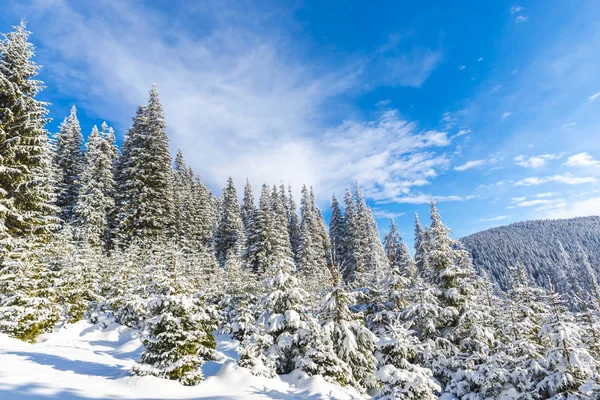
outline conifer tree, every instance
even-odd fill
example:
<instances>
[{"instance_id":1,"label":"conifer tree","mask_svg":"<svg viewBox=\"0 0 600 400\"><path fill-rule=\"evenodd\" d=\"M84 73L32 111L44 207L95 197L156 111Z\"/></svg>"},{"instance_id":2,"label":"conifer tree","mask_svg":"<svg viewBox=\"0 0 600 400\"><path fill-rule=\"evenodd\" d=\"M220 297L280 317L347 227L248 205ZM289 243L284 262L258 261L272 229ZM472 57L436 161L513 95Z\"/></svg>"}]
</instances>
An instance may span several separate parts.
<instances>
[{"instance_id":1,"label":"conifer tree","mask_svg":"<svg viewBox=\"0 0 600 400\"><path fill-rule=\"evenodd\" d=\"M78 198L84 164L83 145L83 138L76 112L76 107L72 106L69 116L65 118L60 127L60 131L56 136L56 145L54 157L54 164L57 170L57 188L56 204L61 210L61 217L63 221L68 223L72 221L74 217L74 209Z\"/></svg>"},{"instance_id":2,"label":"conifer tree","mask_svg":"<svg viewBox=\"0 0 600 400\"><path fill-rule=\"evenodd\" d=\"M157 88L154 84L150 92L147 106L138 108L136 115L123 145L123 151L119 161L119 165L117 173L119 198L119 214L118 239L122 245L129 244L134 238L142 243L159 242L164 240L165 234L170 227L172 215L172 173L171 160L168 148L169 141L165 131L166 127L162 106L159 101Z\"/></svg>"},{"instance_id":3,"label":"conifer tree","mask_svg":"<svg viewBox=\"0 0 600 400\"><path fill-rule=\"evenodd\" d=\"M274 225L271 200L271 194L266 184L263 184L259 201L259 207L256 212L253 224L253 228L247 240L248 245L247 256L249 264L254 272L260 274L264 274L268 269L272 262L274 238Z\"/></svg>"},{"instance_id":4,"label":"conifer tree","mask_svg":"<svg viewBox=\"0 0 600 400\"><path fill-rule=\"evenodd\" d=\"M297 205L293 197L291 186L288 186L287 189L286 206L288 218L288 235L290 239L290 243L293 256L294 260L297 266L299 263L300 255L300 251L302 240L300 229L300 220L298 216L297 209Z\"/></svg>"},{"instance_id":5,"label":"conifer tree","mask_svg":"<svg viewBox=\"0 0 600 400\"><path fill-rule=\"evenodd\" d=\"M417 273L416 266L410 255L406 244L403 242L394 220L391 218L390 230L384 237L384 246L391 268L399 272L403 276L410 279L414 278Z\"/></svg>"},{"instance_id":6,"label":"conifer tree","mask_svg":"<svg viewBox=\"0 0 600 400\"><path fill-rule=\"evenodd\" d=\"M108 246L110 238L110 220L115 211L115 196L116 184L114 178L114 167L118 153L116 148L113 130L103 123L101 133L95 125L87 140L84 163L84 168L81 175L81 183L80 190L74 210L75 236L94 247Z\"/></svg>"},{"instance_id":7,"label":"conifer tree","mask_svg":"<svg viewBox=\"0 0 600 400\"><path fill-rule=\"evenodd\" d=\"M424 236L424 232L420 224L419 218L417 213L415 213L415 240L414 238L415 256L414 258L418 271L421 272L426 269L423 245Z\"/></svg>"},{"instance_id":8,"label":"conifer tree","mask_svg":"<svg viewBox=\"0 0 600 400\"><path fill-rule=\"evenodd\" d=\"M15 248L22 248L23 244L15 243L15 239L26 239L29 244L44 238L57 227L57 210L52 204L54 200L50 169L50 158L47 134L44 128L47 118L47 104L36 99L37 94L43 89L43 83L36 79L40 66L31 60L34 55L34 46L28 41L30 32L26 30L25 23L21 22L12 32L5 34L0 42L0 260Z\"/></svg>"},{"instance_id":9,"label":"conifer tree","mask_svg":"<svg viewBox=\"0 0 600 400\"><path fill-rule=\"evenodd\" d=\"M360 317L352 313L349 307L350 301L350 294L346 291L338 265L331 268L331 277L332 287L324 293L320 301L319 319L327 335L331 338L334 350L338 357L349 366L351 374L347 382L362 392L376 387L374 372L376 365L376 360L374 356L377 341L377 337L366 327Z\"/></svg>"},{"instance_id":10,"label":"conifer tree","mask_svg":"<svg viewBox=\"0 0 600 400\"><path fill-rule=\"evenodd\" d=\"M345 219L343 215L336 197L333 195L331 206L331 215L329 227L330 231L331 248L336 261L342 263L348 251L347 246L347 240L348 231Z\"/></svg>"},{"instance_id":11,"label":"conifer tree","mask_svg":"<svg viewBox=\"0 0 600 400\"><path fill-rule=\"evenodd\" d=\"M241 216L244 227L244 232L247 238L249 237L251 232L252 232L255 215L257 211L254 202L254 196L252 186L247 178L246 183L244 190L244 194L243 201L241 209Z\"/></svg>"},{"instance_id":12,"label":"conifer tree","mask_svg":"<svg viewBox=\"0 0 600 400\"><path fill-rule=\"evenodd\" d=\"M220 264L224 265L227 255L231 252L232 256L241 257L241 253L244 245L245 239L243 229L244 229L241 217L236 188L231 177L229 177L227 183L222 192L220 216L216 233L215 244L216 255Z\"/></svg>"},{"instance_id":13,"label":"conifer tree","mask_svg":"<svg viewBox=\"0 0 600 400\"><path fill-rule=\"evenodd\" d=\"M349 186L346 189L344 200L344 217L346 225L346 233L345 254L340 255L336 255L336 259L343 268L342 273L345 280L349 281L353 278L357 263L358 253L357 255L356 234L358 230L357 208L356 201Z\"/></svg>"}]
</instances>

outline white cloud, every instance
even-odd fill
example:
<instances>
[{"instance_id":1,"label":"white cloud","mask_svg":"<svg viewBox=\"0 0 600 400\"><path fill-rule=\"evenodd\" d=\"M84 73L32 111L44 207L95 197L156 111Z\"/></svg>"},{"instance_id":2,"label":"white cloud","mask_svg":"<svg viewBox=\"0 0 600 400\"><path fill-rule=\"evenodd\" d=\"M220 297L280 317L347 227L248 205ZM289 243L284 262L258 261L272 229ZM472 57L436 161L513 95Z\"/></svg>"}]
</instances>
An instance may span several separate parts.
<instances>
[{"instance_id":1,"label":"white cloud","mask_svg":"<svg viewBox=\"0 0 600 400\"><path fill-rule=\"evenodd\" d=\"M397 203L420 204L429 204L433 198L433 200L439 202L444 202L465 201L470 200L476 198L473 195L463 196L452 195L448 196L432 196L427 194L421 193L405 196L400 196L390 200L392 202Z\"/></svg>"},{"instance_id":2,"label":"white cloud","mask_svg":"<svg viewBox=\"0 0 600 400\"><path fill-rule=\"evenodd\" d=\"M509 215L502 215L498 216L489 218L482 218L478 221L484 222L488 222L499 221L504 220L510 217Z\"/></svg>"},{"instance_id":3,"label":"white cloud","mask_svg":"<svg viewBox=\"0 0 600 400\"><path fill-rule=\"evenodd\" d=\"M479 58L478 58L477 62L479 62L483 61L483 58L481 57Z\"/></svg>"},{"instance_id":4,"label":"white cloud","mask_svg":"<svg viewBox=\"0 0 600 400\"><path fill-rule=\"evenodd\" d=\"M521 23L525 22L530 18L527 16L520 15L516 16L515 20L517 23Z\"/></svg>"},{"instance_id":5,"label":"white cloud","mask_svg":"<svg viewBox=\"0 0 600 400\"><path fill-rule=\"evenodd\" d=\"M460 65L459 64L458 69L461 71L466 69L466 66L464 65Z\"/></svg>"},{"instance_id":6,"label":"white cloud","mask_svg":"<svg viewBox=\"0 0 600 400\"><path fill-rule=\"evenodd\" d=\"M492 92L496 92L500 90L502 86L501 85L497 85L490 91Z\"/></svg>"},{"instance_id":7,"label":"white cloud","mask_svg":"<svg viewBox=\"0 0 600 400\"><path fill-rule=\"evenodd\" d=\"M509 11L511 15L517 14L523 10L523 7L519 6L512 6Z\"/></svg>"},{"instance_id":8,"label":"white cloud","mask_svg":"<svg viewBox=\"0 0 600 400\"><path fill-rule=\"evenodd\" d=\"M501 121L503 121L511 115L512 115L512 112L507 112L503 113L501 117Z\"/></svg>"},{"instance_id":9,"label":"white cloud","mask_svg":"<svg viewBox=\"0 0 600 400\"><path fill-rule=\"evenodd\" d=\"M591 101L595 101L599 96L600 98L600 92L598 92L594 94L589 97L590 102Z\"/></svg>"},{"instance_id":10,"label":"white cloud","mask_svg":"<svg viewBox=\"0 0 600 400\"><path fill-rule=\"evenodd\" d=\"M375 206L372 210L373 216L377 219L394 219L402 216L406 214L405 213L399 212L394 212L376 207Z\"/></svg>"},{"instance_id":11,"label":"white cloud","mask_svg":"<svg viewBox=\"0 0 600 400\"><path fill-rule=\"evenodd\" d=\"M591 183L597 182L597 179L593 177L576 177L569 174L564 174L562 175L556 175L544 177L531 177L519 180L513 184L516 186L531 186L538 185L550 182L572 185Z\"/></svg>"},{"instance_id":12,"label":"white cloud","mask_svg":"<svg viewBox=\"0 0 600 400\"><path fill-rule=\"evenodd\" d=\"M347 91L360 89L366 69L382 79L374 84L421 86L441 59L441 52L419 49L403 55L392 41L364 61L334 66L314 58L310 63L299 59L296 45L292 46L284 35L275 35L266 22L272 14L246 16L229 9L224 11L219 2L210 7L192 7L189 12L211 22L202 32L193 37L163 16L155 14L138 3L105 2L102 7L71 7L66 1L38 2L30 17L30 26L52 54L52 66L44 71L56 74L55 79L63 82L62 89L77 94L78 105L90 116L113 117L119 134L123 134L137 105L145 102L150 85L156 81L164 108L172 151L182 147L185 158L212 188L220 188L231 174L239 186L247 176L254 185L282 182L292 184L297 190L304 183L314 186L316 195L324 201L357 178L367 195L379 200L411 194L412 187L425 185L450 163L447 157L432 150L450 144L446 133L437 131L422 132L413 124L400 118L396 111L384 112L368 122L353 117L333 128L328 120L332 117L329 111L348 107L333 107L337 97ZM62 21L60 24L47 24L48 20ZM237 23L232 30L230 17Z\"/></svg>"},{"instance_id":13,"label":"white cloud","mask_svg":"<svg viewBox=\"0 0 600 400\"><path fill-rule=\"evenodd\" d=\"M471 133L471 130L469 129L460 129L454 136L455 138L458 137Z\"/></svg>"},{"instance_id":14,"label":"white cloud","mask_svg":"<svg viewBox=\"0 0 600 400\"><path fill-rule=\"evenodd\" d=\"M600 197L593 197L591 198L566 202L550 207L539 209L538 215L544 218L569 218L583 216L600 215Z\"/></svg>"},{"instance_id":15,"label":"white cloud","mask_svg":"<svg viewBox=\"0 0 600 400\"><path fill-rule=\"evenodd\" d=\"M574 129L577 125L577 123L575 122L570 122L563 125L562 125L561 129L564 131L568 131Z\"/></svg>"},{"instance_id":16,"label":"white cloud","mask_svg":"<svg viewBox=\"0 0 600 400\"><path fill-rule=\"evenodd\" d=\"M577 167L600 167L600 161L594 159L591 155L586 152L582 152L568 157L567 161L562 166Z\"/></svg>"},{"instance_id":17,"label":"white cloud","mask_svg":"<svg viewBox=\"0 0 600 400\"><path fill-rule=\"evenodd\" d=\"M543 205L560 203L564 201L561 199L537 199L535 200L530 200L517 202L516 205L518 207L529 207Z\"/></svg>"},{"instance_id":18,"label":"white cloud","mask_svg":"<svg viewBox=\"0 0 600 400\"><path fill-rule=\"evenodd\" d=\"M463 171L474 168L480 167L486 164L488 162L484 159L479 159L481 160L474 160L466 162L466 163L456 167L454 167L454 170L459 171Z\"/></svg>"},{"instance_id":19,"label":"white cloud","mask_svg":"<svg viewBox=\"0 0 600 400\"><path fill-rule=\"evenodd\" d=\"M527 157L524 155L520 155L514 158L515 164L527 168L539 168L544 166L550 160L560 159L563 156L560 154L542 154L540 155Z\"/></svg>"}]
</instances>

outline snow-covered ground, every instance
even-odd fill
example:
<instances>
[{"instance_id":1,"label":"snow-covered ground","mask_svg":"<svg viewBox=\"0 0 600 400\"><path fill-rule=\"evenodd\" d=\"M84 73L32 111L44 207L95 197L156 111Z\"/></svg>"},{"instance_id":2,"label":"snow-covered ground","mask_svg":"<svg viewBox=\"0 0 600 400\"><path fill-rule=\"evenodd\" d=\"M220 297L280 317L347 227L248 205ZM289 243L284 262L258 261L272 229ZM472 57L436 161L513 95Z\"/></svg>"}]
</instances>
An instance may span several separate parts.
<instances>
[{"instance_id":1,"label":"snow-covered ground","mask_svg":"<svg viewBox=\"0 0 600 400\"><path fill-rule=\"evenodd\" d=\"M141 344L134 331L115 323L105 328L84 321L61 328L58 332L41 337L37 344L29 344L0 334L0 399L7 400L59 398L68 400L96 398L133 399L317 399L325 398L354 399L361 398L355 391L327 383L320 377L309 377L294 373L275 380L253 376L245 369L238 367L235 362L237 355L237 343L226 336L217 337L220 360L206 363L202 369L206 379L195 387L185 387L176 382L152 377L132 377L128 372L143 350Z\"/></svg>"}]
</instances>

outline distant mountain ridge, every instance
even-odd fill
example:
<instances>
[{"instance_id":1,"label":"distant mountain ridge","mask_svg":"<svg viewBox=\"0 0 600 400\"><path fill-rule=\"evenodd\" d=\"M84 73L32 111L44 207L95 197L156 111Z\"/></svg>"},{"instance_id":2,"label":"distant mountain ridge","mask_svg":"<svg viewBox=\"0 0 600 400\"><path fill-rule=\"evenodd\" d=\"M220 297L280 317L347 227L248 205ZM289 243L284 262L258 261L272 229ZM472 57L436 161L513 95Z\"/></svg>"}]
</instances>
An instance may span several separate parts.
<instances>
[{"instance_id":1,"label":"distant mountain ridge","mask_svg":"<svg viewBox=\"0 0 600 400\"><path fill-rule=\"evenodd\" d=\"M547 220L534 220L515 223L482 231L465 237L460 240L471 255L476 268L479 272L487 274L491 280L497 283L501 289L505 290L509 287L510 267L519 263L525 267L531 280L547 289L550 285L549 279L554 286L560 286L559 281L564 273L566 262L560 251L560 242L568 254L576 278L584 289L588 287L588 279L581 271L582 257L586 256L596 275L600 281L600 217L592 216L567 219Z\"/></svg>"}]
</instances>

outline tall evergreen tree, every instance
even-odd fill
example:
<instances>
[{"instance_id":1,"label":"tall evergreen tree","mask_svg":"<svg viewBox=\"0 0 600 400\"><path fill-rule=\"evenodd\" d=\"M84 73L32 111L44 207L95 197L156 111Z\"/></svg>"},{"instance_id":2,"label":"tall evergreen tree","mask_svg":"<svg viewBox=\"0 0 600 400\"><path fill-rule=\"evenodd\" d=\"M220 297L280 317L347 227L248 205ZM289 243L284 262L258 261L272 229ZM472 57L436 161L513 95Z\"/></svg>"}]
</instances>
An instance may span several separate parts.
<instances>
[{"instance_id":1,"label":"tall evergreen tree","mask_svg":"<svg viewBox=\"0 0 600 400\"><path fill-rule=\"evenodd\" d=\"M56 170L57 183L56 187L57 191L56 205L61 209L61 217L63 221L68 223L73 221L74 216L74 212L81 183L81 176L84 167L83 144L83 138L77 114L76 106L72 106L69 116L65 118L60 127L60 131L56 136L56 145L54 157L54 163Z\"/></svg>"},{"instance_id":2,"label":"tall evergreen tree","mask_svg":"<svg viewBox=\"0 0 600 400\"><path fill-rule=\"evenodd\" d=\"M110 238L110 219L115 211L115 195L116 185L114 177L114 168L118 152L116 148L113 130L103 123L101 133L95 125L87 140L84 167L81 177L81 186L74 210L75 232L75 236L95 247L108 246Z\"/></svg>"},{"instance_id":3,"label":"tall evergreen tree","mask_svg":"<svg viewBox=\"0 0 600 400\"><path fill-rule=\"evenodd\" d=\"M347 239L348 231L345 218L342 214L339 203L336 197L333 195L331 206L331 215L329 227L331 245L334 258L336 263L342 263L348 251L347 246Z\"/></svg>"},{"instance_id":4,"label":"tall evergreen tree","mask_svg":"<svg viewBox=\"0 0 600 400\"><path fill-rule=\"evenodd\" d=\"M34 46L28 41L30 33L22 21L12 32L5 34L0 42L0 260L9 252L19 246L13 239L27 237L27 242L31 245L33 237L38 238L44 237L56 228L56 209L52 206L53 196L50 178L50 158L47 134L44 128L47 118L47 104L36 99L37 94L43 89L43 83L36 79L40 66L33 62Z\"/></svg>"},{"instance_id":5,"label":"tall evergreen tree","mask_svg":"<svg viewBox=\"0 0 600 400\"><path fill-rule=\"evenodd\" d=\"M215 242L215 248L218 261L224 266L227 256L231 251L231 255L240 258L245 240L243 223L241 217L236 188L231 177L229 177L226 185L223 190L221 198L221 204L220 217L216 233Z\"/></svg>"},{"instance_id":6,"label":"tall evergreen tree","mask_svg":"<svg viewBox=\"0 0 600 400\"><path fill-rule=\"evenodd\" d=\"M297 211L297 205L293 197L291 186L288 186L287 189L286 206L288 218L288 235L290 239L290 243L293 256L297 266L300 258L300 251L302 239L300 229L300 222Z\"/></svg>"},{"instance_id":7,"label":"tall evergreen tree","mask_svg":"<svg viewBox=\"0 0 600 400\"><path fill-rule=\"evenodd\" d=\"M163 110L159 100L156 85L150 90L148 104L144 107L139 107L125 141L118 168L119 214L118 239L122 245L128 244L133 239L148 243L156 240L160 241L164 240L166 231L170 227L172 207L172 173L171 160L168 148L169 141L167 136Z\"/></svg>"},{"instance_id":8,"label":"tall evergreen tree","mask_svg":"<svg viewBox=\"0 0 600 400\"><path fill-rule=\"evenodd\" d=\"M244 225L244 231L247 238L252 230L252 224L253 224L256 212L256 208L254 204L254 196L252 187L249 181L250 180L246 180L246 184L244 188L244 194L243 201L241 209L241 215L242 221Z\"/></svg>"},{"instance_id":9,"label":"tall evergreen tree","mask_svg":"<svg viewBox=\"0 0 600 400\"><path fill-rule=\"evenodd\" d=\"M425 268L425 260L423 246L423 240L424 232L420 224L419 218L417 213L415 213L415 240L414 238L415 255L414 259L419 272L423 271Z\"/></svg>"},{"instance_id":10,"label":"tall evergreen tree","mask_svg":"<svg viewBox=\"0 0 600 400\"><path fill-rule=\"evenodd\" d=\"M407 278L414 278L417 273L416 266L414 262L411 258L406 244L403 242L394 220L391 218L390 231L384 235L384 247L391 267L403 276Z\"/></svg>"}]
</instances>

